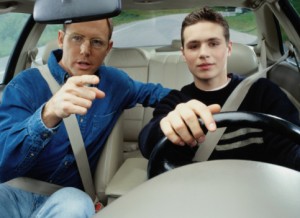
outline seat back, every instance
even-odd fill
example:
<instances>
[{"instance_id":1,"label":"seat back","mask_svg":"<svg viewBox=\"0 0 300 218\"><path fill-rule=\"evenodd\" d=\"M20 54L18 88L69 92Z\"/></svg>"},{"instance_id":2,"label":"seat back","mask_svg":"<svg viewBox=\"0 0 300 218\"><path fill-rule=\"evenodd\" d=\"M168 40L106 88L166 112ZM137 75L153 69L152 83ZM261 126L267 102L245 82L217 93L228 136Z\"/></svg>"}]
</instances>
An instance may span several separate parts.
<instances>
[{"instance_id":1,"label":"seat back","mask_svg":"<svg viewBox=\"0 0 300 218\"><path fill-rule=\"evenodd\" d=\"M232 53L230 57L229 55L227 68L228 72L231 72L246 76L248 76L258 71L258 65L259 67L258 59L253 49L250 47L246 45L238 43L233 43L232 46Z\"/></svg>"},{"instance_id":2,"label":"seat back","mask_svg":"<svg viewBox=\"0 0 300 218\"><path fill-rule=\"evenodd\" d=\"M96 190L99 198L104 202L107 200L107 196L105 192L108 184L124 161L124 155L123 150L128 151L137 150L137 144L138 134L142 127L142 122L144 114L144 107L138 105L131 109L125 110L114 127L106 143L103 151L101 154L95 174L94 178ZM146 83L148 80L148 74L149 54L139 49L123 48L125 49L117 49L113 48L105 59L105 65L115 67L123 70L133 79Z\"/></svg>"},{"instance_id":3,"label":"seat back","mask_svg":"<svg viewBox=\"0 0 300 218\"><path fill-rule=\"evenodd\" d=\"M43 52L41 57L42 59L42 64L47 64L49 56L51 52L52 51L56 49L58 49L58 44L57 40L55 40L48 42L44 47Z\"/></svg>"},{"instance_id":4,"label":"seat back","mask_svg":"<svg viewBox=\"0 0 300 218\"><path fill-rule=\"evenodd\" d=\"M114 127L105 144L97 165L94 177L94 183L98 198L102 202L107 202L107 197L105 193L108 184L119 168L122 164L124 160L122 145L123 145L123 121L124 115L121 115Z\"/></svg>"},{"instance_id":5,"label":"seat back","mask_svg":"<svg viewBox=\"0 0 300 218\"><path fill-rule=\"evenodd\" d=\"M180 90L184 86L193 82L193 77L188 68L182 56L181 52L177 51L173 52L158 52L151 57L149 64L149 82L154 83L159 83L163 86L168 88ZM150 120L152 118L153 108L146 108L145 111L143 121L143 126L145 126Z\"/></svg>"},{"instance_id":6,"label":"seat back","mask_svg":"<svg viewBox=\"0 0 300 218\"><path fill-rule=\"evenodd\" d=\"M300 81L300 74L296 66L290 66L292 65L285 62L283 62L275 66L267 73L267 77L273 82L279 86L287 95L290 100L295 106L298 110L300 113L300 91L299 87Z\"/></svg>"},{"instance_id":7,"label":"seat back","mask_svg":"<svg viewBox=\"0 0 300 218\"><path fill-rule=\"evenodd\" d=\"M148 52L135 48L113 48L105 60L105 64L109 66L113 66L123 70L133 79L139 81L146 83L148 82L148 68L150 56ZM136 107L124 111L123 123L124 127L123 129L124 141L124 151L132 151L137 149L137 145L138 135L142 127L144 112L145 108L141 105L137 105Z\"/></svg>"}]
</instances>

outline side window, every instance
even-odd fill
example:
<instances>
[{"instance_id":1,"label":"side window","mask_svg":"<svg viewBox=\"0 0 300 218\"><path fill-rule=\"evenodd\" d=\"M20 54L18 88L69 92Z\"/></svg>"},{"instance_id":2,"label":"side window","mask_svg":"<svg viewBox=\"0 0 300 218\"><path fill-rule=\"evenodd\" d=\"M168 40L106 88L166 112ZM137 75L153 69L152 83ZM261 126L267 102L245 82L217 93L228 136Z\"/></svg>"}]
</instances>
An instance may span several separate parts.
<instances>
[{"instance_id":1,"label":"side window","mask_svg":"<svg viewBox=\"0 0 300 218\"><path fill-rule=\"evenodd\" d=\"M299 15L300 13L300 4L299 0L290 0L291 5L293 6L298 13Z\"/></svg>"},{"instance_id":2,"label":"side window","mask_svg":"<svg viewBox=\"0 0 300 218\"><path fill-rule=\"evenodd\" d=\"M1 43L0 50L0 84L3 84L4 74L9 58L9 57L13 51L16 42L29 16L28 14L12 13L8 13L6 14L0 14L0 39Z\"/></svg>"},{"instance_id":3,"label":"side window","mask_svg":"<svg viewBox=\"0 0 300 218\"><path fill-rule=\"evenodd\" d=\"M224 16L228 23L230 28L230 37L233 42L252 45L250 44L255 44L257 39L257 27L256 20L254 16L253 12L248 9L242 8L223 8L220 12Z\"/></svg>"},{"instance_id":4,"label":"side window","mask_svg":"<svg viewBox=\"0 0 300 218\"><path fill-rule=\"evenodd\" d=\"M291 45L290 44L290 40L287 35L285 30L284 30L283 26L280 25L281 36L283 43L283 48L285 53L288 49L287 46ZM292 0L288 2L291 4L295 11L298 15L299 18L300 14L300 2L295 0ZM289 60L291 63L298 64L296 59L289 57Z\"/></svg>"}]
</instances>

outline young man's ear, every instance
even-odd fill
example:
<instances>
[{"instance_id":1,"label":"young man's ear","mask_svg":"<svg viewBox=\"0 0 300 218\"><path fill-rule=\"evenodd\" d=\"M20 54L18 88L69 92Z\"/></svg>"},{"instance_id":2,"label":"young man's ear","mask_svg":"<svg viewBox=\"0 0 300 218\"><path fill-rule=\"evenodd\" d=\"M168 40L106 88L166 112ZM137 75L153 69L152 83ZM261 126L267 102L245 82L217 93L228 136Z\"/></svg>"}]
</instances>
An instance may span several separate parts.
<instances>
[{"instance_id":1,"label":"young man's ear","mask_svg":"<svg viewBox=\"0 0 300 218\"><path fill-rule=\"evenodd\" d=\"M228 44L227 48L228 46L228 56L230 56L232 52L232 41L229 41Z\"/></svg>"},{"instance_id":2,"label":"young man's ear","mask_svg":"<svg viewBox=\"0 0 300 218\"><path fill-rule=\"evenodd\" d=\"M185 53L184 52L184 48L182 46L180 49L182 54L183 59L186 63Z\"/></svg>"}]
</instances>

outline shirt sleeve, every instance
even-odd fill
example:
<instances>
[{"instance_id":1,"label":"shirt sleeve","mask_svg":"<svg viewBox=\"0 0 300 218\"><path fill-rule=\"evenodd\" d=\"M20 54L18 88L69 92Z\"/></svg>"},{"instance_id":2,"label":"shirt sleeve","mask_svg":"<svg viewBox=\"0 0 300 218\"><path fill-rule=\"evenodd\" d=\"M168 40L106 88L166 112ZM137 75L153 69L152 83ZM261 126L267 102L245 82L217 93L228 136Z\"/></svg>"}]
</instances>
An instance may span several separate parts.
<instances>
[{"instance_id":1,"label":"shirt sleeve","mask_svg":"<svg viewBox=\"0 0 300 218\"><path fill-rule=\"evenodd\" d=\"M158 104L153 113L153 117L148 124L144 127L139 135L139 147L144 157L149 158L152 151L154 147L158 142L158 141L164 137L164 135L162 131L161 132L160 123L161 119L166 116L169 112L175 109L176 105L182 102L185 102L189 99L180 92L176 90L172 90L167 96L163 98L159 104Z\"/></svg>"},{"instance_id":2,"label":"shirt sleeve","mask_svg":"<svg viewBox=\"0 0 300 218\"><path fill-rule=\"evenodd\" d=\"M57 128L50 129L45 126L41 118L41 115L44 104L38 107L38 109L34 109L34 105L33 100L25 90L19 88L17 84L8 84L5 90L0 108L0 181L3 182L15 177L23 175L30 170L38 158L39 154L47 144L51 138L52 135L56 133Z\"/></svg>"},{"instance_id":3,"label":"shirt sleeve","mask_svg":"<svg viewBox=\"0 0 300 218\"><path fill-rule=\"evenodd\" d=\"M161 99L167 95L171 90L169 88L165 88L160 84L148 83L144 83L130 79L131 87L132 87L131 92L131 98L130 103L127 108L131 108L134 107L137 103L141 104L145 107L155 107Z\"/></svg>"}]
</instances>

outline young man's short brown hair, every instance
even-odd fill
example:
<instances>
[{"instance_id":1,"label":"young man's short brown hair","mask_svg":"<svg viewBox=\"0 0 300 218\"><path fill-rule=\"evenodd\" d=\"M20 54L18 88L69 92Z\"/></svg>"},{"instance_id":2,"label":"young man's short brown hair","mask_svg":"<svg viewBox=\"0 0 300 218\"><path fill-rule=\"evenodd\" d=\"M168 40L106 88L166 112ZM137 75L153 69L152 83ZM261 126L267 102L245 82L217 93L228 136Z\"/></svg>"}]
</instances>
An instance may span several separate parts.
<instances>
[{"instance_id":1,"label":"young man's short brown hair","mask_svg":"<svg viewBox=\"0 0 300 218\"><path fill-rule=\"evenodd\" d=\"M222 26L224 30L224 36L227 43L229 42L230 35L229 30L229 26L227 22L221 14L208 7L205 7L198 10L192 12L186 16L182 23L181 32L181 43L183 47L184 45L184 38L183 34L186 27L190 26L202 21L207 21L218 24Z\"/></svg>"}]
</instances>

